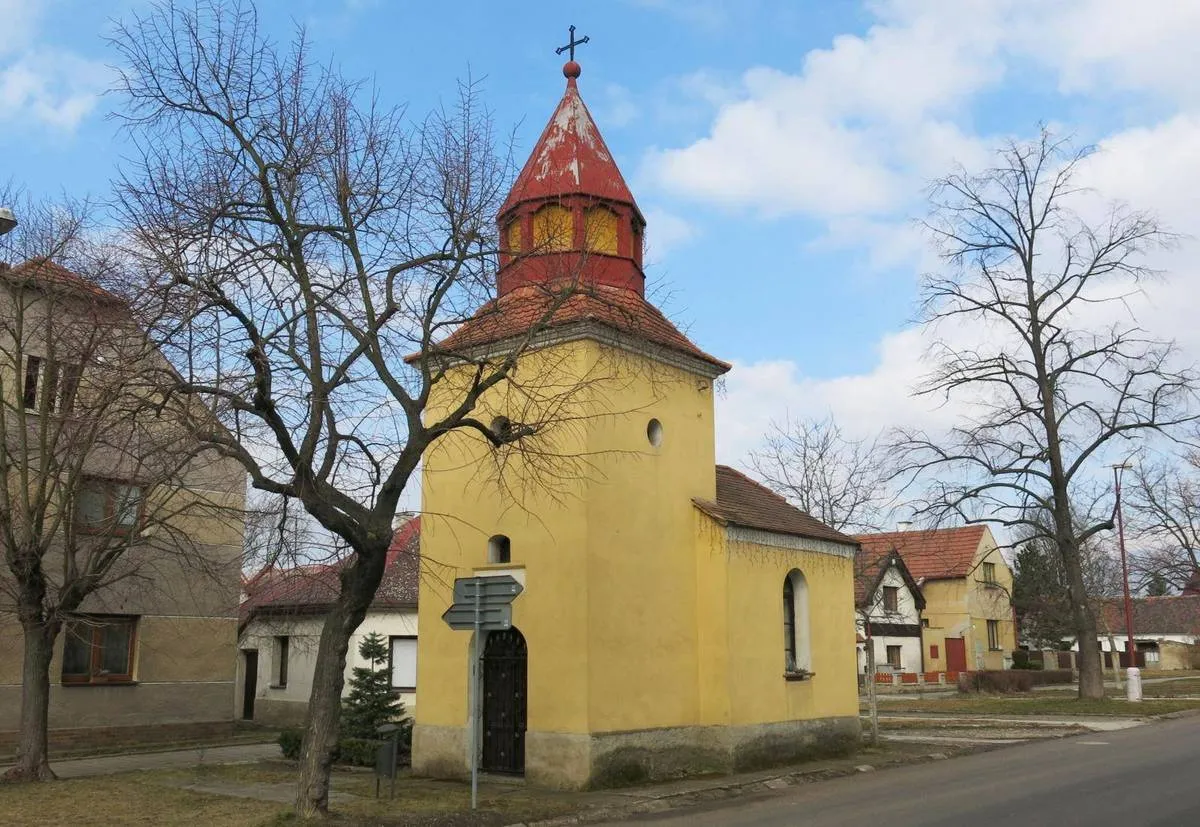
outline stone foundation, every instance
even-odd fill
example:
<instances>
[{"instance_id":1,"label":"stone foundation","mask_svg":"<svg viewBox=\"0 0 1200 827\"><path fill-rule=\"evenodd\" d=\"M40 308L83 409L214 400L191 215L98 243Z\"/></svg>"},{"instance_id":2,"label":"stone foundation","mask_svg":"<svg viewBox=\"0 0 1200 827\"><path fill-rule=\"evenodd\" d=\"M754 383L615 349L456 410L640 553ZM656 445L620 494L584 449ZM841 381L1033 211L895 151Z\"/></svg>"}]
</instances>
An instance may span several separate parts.
<instances>
[{"instance_id":1,"label":"stone foundation","mask_svg":"<svg viewBox=\"0 0 1200 827\"><path fill-rule=\"evenodd\" d=\"M860 740L860 724L857 716L726 727L680 727L606 733L582 734L529 731L526 735L526 777L529 783L548 788L573 790L612 787L704 774L750 770L854 752ZM439 778L464 778L470 774L465 757L465 729L417 724L413 734L413 772L418 775Z\"/></svg>"}]
</instances>

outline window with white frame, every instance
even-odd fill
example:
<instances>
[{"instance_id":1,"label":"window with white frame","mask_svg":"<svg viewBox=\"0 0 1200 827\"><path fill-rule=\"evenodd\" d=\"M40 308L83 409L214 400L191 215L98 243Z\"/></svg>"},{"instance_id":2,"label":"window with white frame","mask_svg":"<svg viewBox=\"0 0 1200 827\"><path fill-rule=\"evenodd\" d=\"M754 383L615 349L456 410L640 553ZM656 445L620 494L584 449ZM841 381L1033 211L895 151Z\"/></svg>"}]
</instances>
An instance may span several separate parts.
<instances>
[{"instance_id":1,"label":"window with white frame","mask_svg":"<svg viewBox=\"0 0 1200 827\"><path fill-rule=\"evenodd\" d=\"M417 638L413 636L391 636L390 641L390 659L389 668L392 688L404 691L414 691L416 686L417 650Z\"/></svg>"}]
</instances>

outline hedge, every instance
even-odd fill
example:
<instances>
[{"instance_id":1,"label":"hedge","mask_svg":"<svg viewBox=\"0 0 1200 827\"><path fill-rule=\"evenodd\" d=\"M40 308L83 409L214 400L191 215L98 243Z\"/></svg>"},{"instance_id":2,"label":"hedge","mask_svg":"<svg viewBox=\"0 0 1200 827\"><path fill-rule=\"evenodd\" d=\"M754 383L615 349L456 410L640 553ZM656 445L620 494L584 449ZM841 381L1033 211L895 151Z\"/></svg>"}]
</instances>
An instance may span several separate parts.
<instances>
[{"instance_id":1,"label":"hedge","mask_svg":"<svg viewBox=\"0 0 1200 827\"><path fill-rule=\"evenodd\" d=\"M969 673L962 673L958 678L958 691L965 693L980 692L997 693L1030 692L1034 686L1060 684L1069 684L1073 682L1072 670L992 670Z\"/></svg>"},{"instance_id":2,"label":"hedge","mask_svg":"<svg viewBox=\"0 0 1200 827\"><path fill-rule=\"evenodd\" d=\"M351 738L344 738L339 740L334 756L334 762L352 766L375 767L376 750L385 741ZM303 732L297 729L285 729L279 733L278 741L283 757L294 760L299 759L302 744ZM399 746L399 764L403 766L409 762L410 748L403 738Z\"/></svg>"}]
</instances>

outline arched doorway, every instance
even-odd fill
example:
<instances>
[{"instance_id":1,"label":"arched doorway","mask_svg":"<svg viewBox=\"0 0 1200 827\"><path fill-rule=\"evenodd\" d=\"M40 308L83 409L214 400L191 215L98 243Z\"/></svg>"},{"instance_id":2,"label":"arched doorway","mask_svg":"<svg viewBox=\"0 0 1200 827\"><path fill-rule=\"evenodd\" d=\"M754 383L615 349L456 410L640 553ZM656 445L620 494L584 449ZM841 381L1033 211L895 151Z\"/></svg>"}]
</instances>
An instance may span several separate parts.
<instances>
[{"instance_id":1,"label":"arched doorway","mask_svg":"<svg viewBox=\"0 0 1200 827\"><path fill-rule=\"evenodd\" d=\"M489 633L486 639L483 658L482 746L480 767L483 771L514 774L523 774L525 766L525 737L527 714L527 650L525 638L516 628Z\"/></svg>"}]
</instances>

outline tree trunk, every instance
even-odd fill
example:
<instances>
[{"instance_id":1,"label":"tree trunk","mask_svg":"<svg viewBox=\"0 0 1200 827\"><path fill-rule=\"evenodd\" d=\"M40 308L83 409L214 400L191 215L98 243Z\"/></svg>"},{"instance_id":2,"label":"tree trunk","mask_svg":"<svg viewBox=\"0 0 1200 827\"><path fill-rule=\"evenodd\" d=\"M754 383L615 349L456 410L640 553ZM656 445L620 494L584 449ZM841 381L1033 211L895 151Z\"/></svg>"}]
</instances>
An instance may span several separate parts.
<instances>
[{"instance_id":1,"label":"tree trunk","mask_svg":"<svg viewBox=\"0 0 1200 827\"><path fill-rule=\"evenodd\" d=\"M1097 626L1094 614L1087 600L1076 600L1074 596L1076 590L1072 587L1073 614L1075 622L1076 639L1079 643L1079 683L1078 694L1080 698L1101 699L1105 698L1101 655L1097 643Z\"/></svg>"},{"instance_id":2,"label":"tree trunk","mask_svg":"<svg viewBox=\"0 0 1200 827\"><path fill-rule=\"evenodd\" d=\"M56 778L48 763L48 715L50 684L49 674L54 642L58 632L58 623L41 620L23 621L24 650L22 680L22 694L16 764L5 773L4 781L42 781Z\"/></svg>"},{"instance_id":3,"label":"tree trunk","mask_svg":"<svg viewBox=\"0 0 1200 827\"><path fill-rule=\"evenodd\" d=\"M386 562L388 543L355 556L355 562L342 574L340 594L325 618L318 648L299 765L298 785L295 812L302 819L327 816L331 769L340 731L341 697L350 638L363 620L380 582Z\"/></svg>"}]
</instances>

